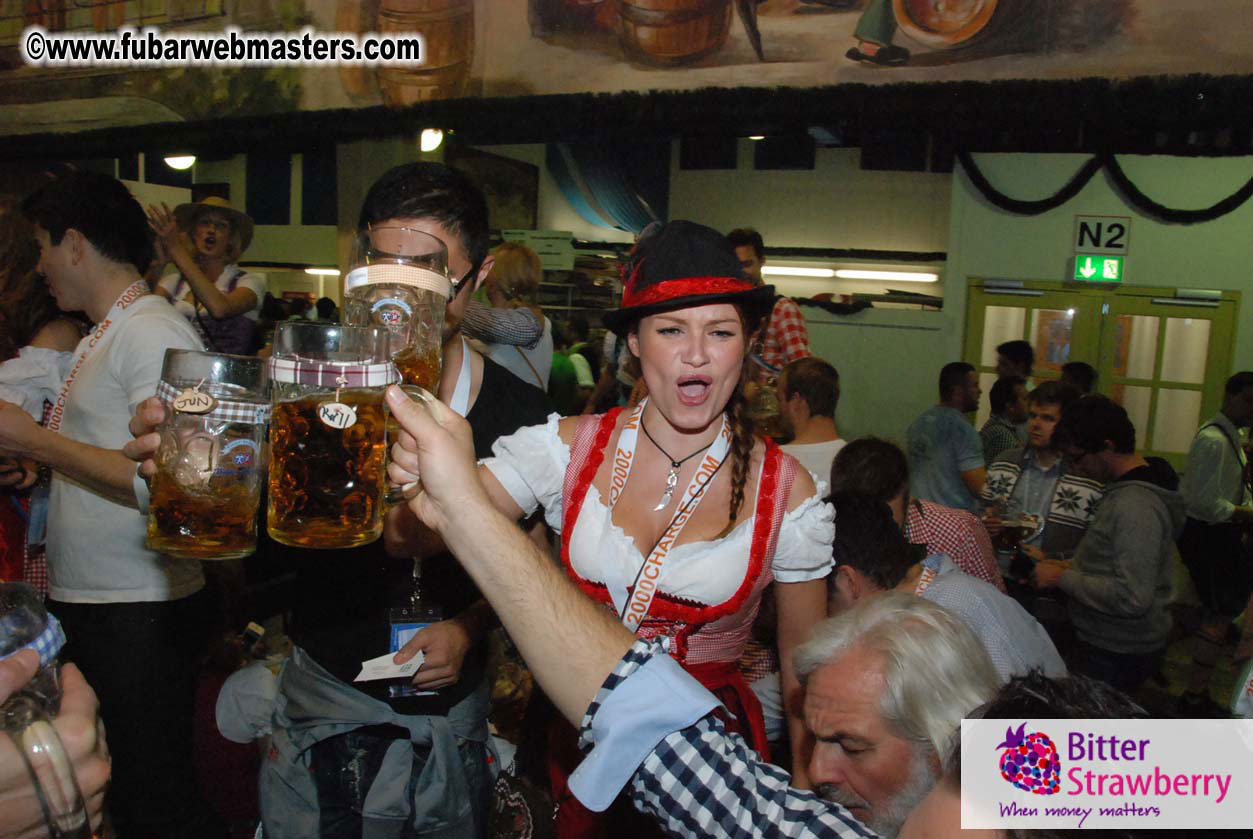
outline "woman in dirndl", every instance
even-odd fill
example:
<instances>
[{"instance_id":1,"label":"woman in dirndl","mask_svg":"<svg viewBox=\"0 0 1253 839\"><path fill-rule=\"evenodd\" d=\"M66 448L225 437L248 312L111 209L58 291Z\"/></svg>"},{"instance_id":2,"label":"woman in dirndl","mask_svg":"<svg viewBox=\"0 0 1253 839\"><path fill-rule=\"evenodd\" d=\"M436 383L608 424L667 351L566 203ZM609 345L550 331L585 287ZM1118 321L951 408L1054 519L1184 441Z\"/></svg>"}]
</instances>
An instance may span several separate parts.
<instances>
[{"instance_id":1,"label":"woman in dirndl","mask_svg":"<svg viewBox=\"0 0 1253 839\"><path fill-rule=\"evenodd\" d=\"M669 636L672 655L724 703L731 728L767 757L761 706L736 667L768 583L777 582L778 642L786 696L794 699L800 690L791 666L792 650L826 614L826 577L831 568L835 513L823 499L827 487L772 442L755 435L743 393L752 338L774 301L773 288L753 285L743 274L732 248L718 231L686 221L674 221L641 239L625 266L622 306L604 317L606 326L625 338L647 385L648 397L636 408L563 419L553 414L546 425L529 427L498 441L481 471L496 505L518 519L542 507L548 524L562 536L560 562L585 593L614 611L639 637ZM550 772L557 809L557 833L562 837L608 835L609 822L583 809L564 787L564 777L578 761L572 728L567 730L564 749L550 740ZM795 784L806 784L803 725L791 719Z\"/></svg>"}]
</instances>

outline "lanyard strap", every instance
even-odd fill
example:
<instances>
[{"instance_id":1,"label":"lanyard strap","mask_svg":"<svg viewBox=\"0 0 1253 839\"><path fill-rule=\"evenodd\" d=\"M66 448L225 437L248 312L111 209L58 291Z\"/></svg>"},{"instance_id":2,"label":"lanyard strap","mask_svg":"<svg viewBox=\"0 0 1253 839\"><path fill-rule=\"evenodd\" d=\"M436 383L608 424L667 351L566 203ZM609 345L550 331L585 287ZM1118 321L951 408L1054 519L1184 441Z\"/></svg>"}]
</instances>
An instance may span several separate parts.
<instances>
[{"instance_id":1,"label":"lanyard strap","mask_svg":"<svg viewBox=\"0 0 1253 839\"><path fill-rule=\"evenodd\" d=\"M923 568L913 593L917 596L921 596L924 592L934 581L938 575L937 569L924 563Z\"/></svg>"},{"instance_id":2,"label":"lanyard strap","mask_svg":"<svg viewBox=\"0 0 1253 839\"><path fill-rule=\"evenodd\" d=\"M686 524L695 513L709 485L725 461L731 445L731 434L724 414L718 436L700 461L681 498L679 509L645 559L636 575L629 598L622 608L620 618L628 629L637 631L650 610L665 569L665 560ZM626 484L633 464L641 417L648 399L644 399L631 416L620 434L615 455L608 506L611 512Z\"/></svg>"},{"instance_id":3,"label":"lanyard strap","mask_svg":"<svg viewBox=\"0 0 1253 839\"><path fill-rule=\"evenodd\" d=\"M46 428L57 432L61 426L68 396L73 385L82 368L110 327L134 302L150 293L146 281L139 280L127 288L113 305L105 317L97 326L91 335L80 344L82 348L77 355L50 414Z\"/></svg>"}]
</instances>

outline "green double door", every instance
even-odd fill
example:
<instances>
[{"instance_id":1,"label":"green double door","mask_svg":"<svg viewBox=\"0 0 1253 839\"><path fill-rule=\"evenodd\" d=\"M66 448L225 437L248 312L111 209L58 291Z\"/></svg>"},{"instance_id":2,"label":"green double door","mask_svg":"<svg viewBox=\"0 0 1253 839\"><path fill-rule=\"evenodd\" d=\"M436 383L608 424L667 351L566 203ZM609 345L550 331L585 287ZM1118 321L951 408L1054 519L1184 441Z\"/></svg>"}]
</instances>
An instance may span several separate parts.
<instances>
[{"instance_id":1,"label":"green double door","mask_svg":"<svg viewBox=\"0 0 1253 839\"><path fill-rule=\"evenodd\" d=\"M995 380L996 347L1007 340L1026 339L1035 348L1035 381L1058 378L1063 363L1084 360L1098 371L1097 389L1125 407L1137 431L1137 446L1143 452L1164 457L1181 470L1195 430L1221 406L1223 386L1231 371L1235 322L1240 292L1225 292L1217 299L1192 299L1171 288L1117 287L1064 287L1058 284L1025 282L1010 284L971 280L964 359L978 367L985 395L976 421L980 427L990 411L986 396Z\"/></svg>"}]
</instances>

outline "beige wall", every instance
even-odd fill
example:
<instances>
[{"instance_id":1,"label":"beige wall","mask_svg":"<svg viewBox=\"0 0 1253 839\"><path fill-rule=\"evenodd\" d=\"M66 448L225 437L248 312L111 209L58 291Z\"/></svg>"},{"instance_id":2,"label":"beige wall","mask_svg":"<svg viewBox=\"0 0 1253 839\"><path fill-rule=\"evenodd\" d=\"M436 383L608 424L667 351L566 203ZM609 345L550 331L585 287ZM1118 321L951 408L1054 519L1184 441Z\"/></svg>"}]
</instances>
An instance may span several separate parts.
<instances>
[{"instance_id":1,"label":"beige wall","mask_svg":"<svg viewBox=\"0 0 1253 839\"><path fill-rule=\"evenodd\" d=\"M815 170L753 170L753 140L740 139L737 170L684 171L678 168L678 142L673 145L671 174L670 218L688 218L724 231L745 226L757 228L768 246L877 249L921 252L946 250L952 175L942 173L863 171L860 167L860 149L817 149Z\"/></svg>"}]
</instances>

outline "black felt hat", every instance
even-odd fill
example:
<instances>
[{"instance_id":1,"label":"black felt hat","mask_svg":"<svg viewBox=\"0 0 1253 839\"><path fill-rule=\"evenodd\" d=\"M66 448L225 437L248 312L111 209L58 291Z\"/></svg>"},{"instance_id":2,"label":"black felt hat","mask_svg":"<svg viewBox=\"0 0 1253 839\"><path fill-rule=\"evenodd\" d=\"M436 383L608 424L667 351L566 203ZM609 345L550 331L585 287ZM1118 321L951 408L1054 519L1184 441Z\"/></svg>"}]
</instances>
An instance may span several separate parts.
<instances>
[{"instance_id":1,"label":"black felt hat","mask_svg":"<svg viewBox=\"0 0 1253 839\"><path fill-rule=\"evenodd\" d=\"M606 327L619 335L625 335L638 319L652 314L720 302L739 303L757 312L767 313L775 298L774 286L755 286L744 274L734 250L724 235L711 228L688 221L678 220L660 226L655 231L646 231L633 250L624 269L624 289L620 308L604 314L602 320Z\"/></svg>"}]
</instances>

